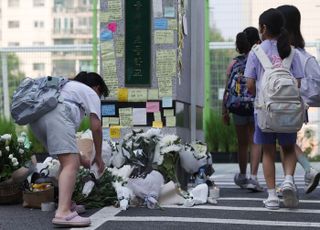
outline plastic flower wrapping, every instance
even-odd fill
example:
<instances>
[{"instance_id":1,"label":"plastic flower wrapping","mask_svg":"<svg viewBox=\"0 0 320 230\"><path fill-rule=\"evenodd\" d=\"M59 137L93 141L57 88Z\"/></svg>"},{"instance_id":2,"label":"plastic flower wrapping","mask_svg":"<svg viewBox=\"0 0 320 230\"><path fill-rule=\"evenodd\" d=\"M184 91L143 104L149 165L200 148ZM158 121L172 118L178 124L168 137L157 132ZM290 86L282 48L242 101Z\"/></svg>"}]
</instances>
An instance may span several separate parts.
<instances>
[{"instance_id":1,"label":"plastic flower wrapping","mask_svg":"<svg viewBox=\"0 0 320 230\"><path fill-rule=\"evenodd\" d=\"M10 182L19 183L25 180L28 175L35 169L34 165L31 161L31 152L30 150L31 144L25 132L22 132L19 137L9 134L4 134L0 136L0 182L5 182L3 181Z\"/></svg>"},{"instance_id":2,"label":"plastic flower wrapping","mask_svg":"<svg viewBox=\"0 0 320 230\"><path fill-rule=\"evenodd\" d=\"M198 142L193 142L190 144L183 144L179 136L170 134L166 135L162 134L160 129L151 128L144 132L144 129L135 129L128 133L120 142L114 142L110 140L103 142L102 157L107 167L103 175L99 178L92 179L92 170L82 169L77 180L76 191L73 198L76 202L85 204L90 207L98 207L97 200L102 199L104 204L113 202L118 204L122 210L126 210L132 205L139 205L143 204L149 208L159 208L159 200L162 193L166 204L183 204L186 199L191 197L189 192L183 192L180 187L177 173L182 167L187 173L196 174L200 168L207 167L212 168L212 161L211 156L207 151L207 147L204 143ZM82 192L87 189L83 186L91 180L91 189L86 192ZM196 197L197 191L192 196L192 203L195 204L199 203L193 196ZM85 203L89 201L89 206ZM102 189L104 193L99 192Z\"/></svg>"}]
</instances>

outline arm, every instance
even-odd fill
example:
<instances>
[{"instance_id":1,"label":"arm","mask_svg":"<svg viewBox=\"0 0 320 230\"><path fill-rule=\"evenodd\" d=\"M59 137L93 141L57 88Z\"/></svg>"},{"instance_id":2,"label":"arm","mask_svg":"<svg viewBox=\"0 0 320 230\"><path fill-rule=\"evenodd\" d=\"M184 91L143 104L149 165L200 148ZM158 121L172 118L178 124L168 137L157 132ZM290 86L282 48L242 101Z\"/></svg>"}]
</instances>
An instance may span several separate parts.
<instances>
[{"instance_id":1,"label":"arm","mask_svg":"<svg viewBox=\"0 0 320 230\"><path fill-rule=\"evenodd\" d=\"M249 92L253 95L257 94L256 93L256 90L255 79L251 78L247 78L247 87Z\"/></svg>"},{"instance_id":2,"label":"arm","mask_svg":"<svg viewBox=\"0 0 320 230\"><path fill-rule=\"evenodd\" d=\"M93 162L93 164L96 163L98 167L99 171L99 173L102 173L105 167L104 163L102 159L101 153L102 149L102 131L101 122L97 115L93 113L91 113L90 116L90 128L92 132L94 145L96 153Z\"/></svg>"}]
</instances>

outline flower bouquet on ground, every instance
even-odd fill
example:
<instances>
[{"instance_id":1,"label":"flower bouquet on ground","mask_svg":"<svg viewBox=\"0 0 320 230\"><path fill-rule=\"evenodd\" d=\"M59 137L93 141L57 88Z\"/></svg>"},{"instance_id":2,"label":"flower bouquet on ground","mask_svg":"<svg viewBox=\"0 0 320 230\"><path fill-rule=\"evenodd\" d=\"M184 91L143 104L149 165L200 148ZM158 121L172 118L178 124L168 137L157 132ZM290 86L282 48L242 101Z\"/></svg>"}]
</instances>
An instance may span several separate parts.
<instances>
[{"instance_id":1,"label":"flower bouquet on ground","mask_svg":"<svg viewBox=\"0 0 320 230\"><path fill-rule=\"evenodd\" d=\"M22 188L21 184L35 169L35 162L31 161L30 143L25 133L23 133L17 138L10 134L5 134L0 136L0 203L10 203L10 197L16 197L11 201L15 203L15 199L21 198L22 192L21 194Z\"/></svg>"},{"instance_id":2,"label":"flower bouquet on ground","mask_svg":"<svg viewBox=\"0 0 320 230\"><path fill-rule=\"evenodd\" d=\"M157 168L164 177L166 183L167 182L171 180L175 182L176 183L178 183L177 172L179 165L178 166L179 152L180 152L182 148L181 141L180 137L179 137L175 135L167 135L162 138L158 144L159 147L156 148L155 154L153 162L157 164Z\"/></svg>"},{"instance_id":3,"label":"flower bouquet on ground","mask_svg":"<svg viewBox=\"0 0 320 230\"><path fill-rule=\"evenodd\" d=\"M143 200L145 205L149 208L152 209L159 207L158 200L161 188L161 187L164 183L164 180L162 175L157 171L153 170L144 178L130 178L128 181L127 187L132 190L135 195Z\"/></svg>"},{"instance_id":4,"label":"flower bouquet on ground","mask_svg":"<svg viewBox=\"0 0 320 230\"><path fill-rule=\"evenodd\" d=\"M77 176L75 188L72 199L78 204L82 204L86 206L86 208L100 208L105 206L112 205L117 201L117 195L112 183L116 181L122 179L113 176L111 172L107 170L105 170L102 176L94 182L95 185L89 195L85 196L82 192L84 186L87 181L92 179L90 174L90 170L81 167L81 168Z\"/></svg>"}]
</instances>

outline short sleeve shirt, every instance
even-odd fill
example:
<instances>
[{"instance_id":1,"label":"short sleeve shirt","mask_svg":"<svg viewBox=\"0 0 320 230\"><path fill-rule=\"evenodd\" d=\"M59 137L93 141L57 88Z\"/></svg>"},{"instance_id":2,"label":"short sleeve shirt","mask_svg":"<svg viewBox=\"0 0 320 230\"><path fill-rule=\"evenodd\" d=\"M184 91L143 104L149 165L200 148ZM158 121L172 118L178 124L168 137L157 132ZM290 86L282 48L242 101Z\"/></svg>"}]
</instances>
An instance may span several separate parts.
<instances>
[{"instance_id":1,"label":"short sleeve shirt","mask_svg":"<svg viewBox=\"0 0 320 230\"><path fill-rule=\"evenodd\" d=\"M101 103L100 99L97 94L93 89L86 85L82 83L75 81L70 81L64 85L61 92L61 96L65 99L76 102L76 103L65 101L71 108L72 112L72 116L77 127L79 126L81 121L85 115L96 114L101 121Z\"/></svg>"},{"instance_id":2,"label":"short sleeve shirt","mask_svg":"<svg viewBox=\"0 0 320 230\"><path fill-rule=\"evenodd\" d=\"M251 78L256 80L256 94L258 94L260 87L261 89L260 83L261 85L261 79L264 73L264 70L260 62L254 52L251 50L248 56L244 75L248 78ZM282 60L279 55L277 47L277 41L275 40L265 40L260 45L263 50L267 55L274 66L279 66L279 68L282 64ZM302 78L304 76L302 64L299 56L298 52L295 52L290 69L291 72L294 77L298 79Z\"/></svg>"}]
</instances>

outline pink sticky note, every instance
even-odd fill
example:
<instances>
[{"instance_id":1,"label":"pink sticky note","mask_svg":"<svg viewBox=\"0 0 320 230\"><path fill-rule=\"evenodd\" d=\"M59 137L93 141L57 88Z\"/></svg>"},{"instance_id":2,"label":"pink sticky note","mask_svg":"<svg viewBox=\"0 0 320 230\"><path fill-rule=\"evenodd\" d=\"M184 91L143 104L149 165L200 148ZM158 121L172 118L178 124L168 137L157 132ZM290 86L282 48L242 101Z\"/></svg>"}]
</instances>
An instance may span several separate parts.
<instances>
[{"instance_id":1,"label":"pink sticky note","mask_svg":"<svg viewBox=\"0 0 320 230\"><path fill-rule=\"evenodd\" d=\"M146 108L147 112L151 113L154 112L159 112L159 102L147 102L146 104Z\"/></svg>"},{"instance_id":2,"label":"pink sticky note","mask_svg":"<svg viewBox=\"0 0 320 230\"><path fill-rule=\"evenodd\" d=\"M112 22L108 24L107 27L110 31L114 33L115 32L116 32L117 27L117 23L116 22Z\"/></svg>"}]
</instances>

